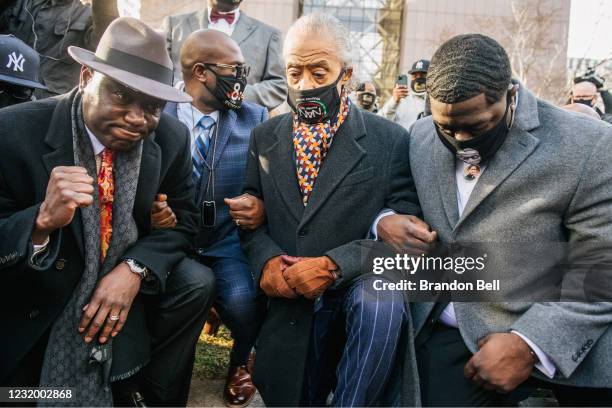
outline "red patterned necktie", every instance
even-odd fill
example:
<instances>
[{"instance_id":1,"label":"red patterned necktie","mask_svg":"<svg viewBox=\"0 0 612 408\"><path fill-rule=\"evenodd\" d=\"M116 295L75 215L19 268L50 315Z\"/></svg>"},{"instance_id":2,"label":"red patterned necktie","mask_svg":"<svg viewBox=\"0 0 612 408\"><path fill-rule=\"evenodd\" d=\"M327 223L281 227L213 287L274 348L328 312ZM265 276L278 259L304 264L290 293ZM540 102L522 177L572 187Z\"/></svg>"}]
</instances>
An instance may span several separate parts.
<instances>
[{"instance_id":1,"label":"red patterned necktie","mask_svg":"<svg viewBox=\"0 0 612 408\"><path fill-rule=\"evenodd\" d=\"M222 19L226 20L229 25L230 23L230 25L234 22L235 18L235 12L227 13L221 13L216 10L212 10L214 11L211 11L210 20L214 23Z\"/></svg>"},{"instance_id":2,"label":"red patterned necktie","mask_svg":"<svg viewBox=\"0 0 612 408\"><path fill-rule=\"evenodd\" d=\"M350 103L347 92L343 92L341 104L338 115L330 121L310 125L305 123L299 123L294 120L293 133L293 141L295 153L297 175L299 187L302 194L303 202L304 206L306 206L315 184L322 162L327 154L329 147L336 132L344 121L349 111Z\"/></svg>"},{"instance_id":3,"label":"red patterned necktie","mask_svg":"<svg viewBox=\"0 0 612 408\"><path fill-rule=\"evenodd\" d=\"M100 170L98 174L98 183L100 207L100 228L101 260L103 263L109 247L112 234L112 212L114 195L113 158L113 151L105 148L101 154L101 163Z\"/></svg>"}]
</instances>

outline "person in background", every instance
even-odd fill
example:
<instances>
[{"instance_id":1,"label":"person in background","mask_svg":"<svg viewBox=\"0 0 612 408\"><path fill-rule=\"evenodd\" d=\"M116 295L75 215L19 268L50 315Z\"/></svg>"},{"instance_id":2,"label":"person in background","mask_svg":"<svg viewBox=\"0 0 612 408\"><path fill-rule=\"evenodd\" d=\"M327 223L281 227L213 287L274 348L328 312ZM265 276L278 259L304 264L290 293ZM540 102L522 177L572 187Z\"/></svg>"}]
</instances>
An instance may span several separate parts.
<instances>
[{"instance_id":1,"label":"person in background","mask_svg":"<svg viewBox=\"0 0 612 408\"><path fill-rule=\"evenodd\" d=\"M85 4L79 0L16 0L0 3L0 34L13 34L40 54L40 66L39 77L48 89L38 89L35 94L38 99L65 93L78 85L81 66L68 56L67 50L69 46L76 46L94 51L101 36L112 20L118 17L117 0L92 0Z\"/></svg>"},{"instance_id":2,"label":"person in background","mask_svg":"<svg viewBox=\"0 0 612 408\"><path fill-rule=\"evenodd\" d=\"M605 78L597 74L596 67L591 67L584 72L584 74L574 77L574 83L586 81L593 83L597 88L599 94L604 107L604 112L608 114L612 114L612 94L609 89L604 89L605 82Z\"/></svg>"},{"instance_id":3,"label":"person in background","mask_svg":"<svg viewBox=\"0 0 612 408\"><path fill-rule=\"evenodd\" d=\"M356 105L365 110L374 113L378 113L377 94L377 89L374 83L369 81L367 82L362 82L356 87L355 92L351 95L351 99Z\"/></svg>"},{"instance_id":4,"label":"person in background","mask_svg":"<svg viewBox=\"0 0 612 408\"><path fill-rule=\"evenodd\" d=\"M571 103L583 104L592 108L598 113L601 119L609 123L612 123L612 115L601 111L597 105L600 99L600 95L596 85L591 81L586 80L575 83L572 87Z\"/></svg>"},{"instance_id":5,"label":"person in background","mask_svg":"<svg viewBox=\"0 0 612 408\"><path fill-rule=\"evenodd\" d=\"M39 55L22 41L12 35L0 35L0 108L33 100L34 89L47 89L44 85L40 83L38 78L39 66Z\"/></svg>"},{"instance_id":6,"label":"person in background","mask_svg":"<svg viewBox=\"0 0 612 408\"><path fill-rule=\"evenodd\" d=\"M399 124L407 129L418 119L423 116L425 111L426 91L426 83L427 73L429 66L429 60L424 59L420 59L413 64L411 69L408 73L410 76L410 86L398 83L396 84L391 98L383 105L378 114Z\"/></svg>"},{"instance_id":7,"label":"person in background","mask_svg":"<svg viewBox=\"0 0 612 408\"><path fill-rule=\"evenodd\" d=\"M175 66L175 83L181 81L180 58L180 51L183 43L192 31L208 28L218 30L228 35L240 46L246 62L251 70L244 95L245 100L256 103L265 107L270 111L282 104L287 94L281 55L281 34L279 30L249 16L240 9L241 0L208 0L208 7L200 11L168 17L164 20L162 27L166 34L167 47Z\"/></svg>"},{"instance_id":8,"label":"person in background","mask_svg":"<svg viewBox=\"0 0 612 408\"><path fill-rule=\"evenodd\" d=\"M224 399L228 406L247 406L256 393L248 366L249 355L254 345L265 314L265 298L254 285L251 269L241 248L238 232L239 228L257 228L265 217L262 200L248 194L240 195L245 176L249 138L254 127L268 119L265 107L241 100L249 70L238 44L225 34L217 30L203 29L191 33L182 45L181 64L185 91L194 98L192 103L168 103L165 111L179 120L190 129L194 179L196 187L195 199L201 214L195 245L196 252L195 265L214 273L216 284L215 309L230 330L234 341L230 357L230 364L224 390ZM154 228L173 228L177 222L172 209L164 200L154 203L151 223Z\"/></svg>"}]
</instances>

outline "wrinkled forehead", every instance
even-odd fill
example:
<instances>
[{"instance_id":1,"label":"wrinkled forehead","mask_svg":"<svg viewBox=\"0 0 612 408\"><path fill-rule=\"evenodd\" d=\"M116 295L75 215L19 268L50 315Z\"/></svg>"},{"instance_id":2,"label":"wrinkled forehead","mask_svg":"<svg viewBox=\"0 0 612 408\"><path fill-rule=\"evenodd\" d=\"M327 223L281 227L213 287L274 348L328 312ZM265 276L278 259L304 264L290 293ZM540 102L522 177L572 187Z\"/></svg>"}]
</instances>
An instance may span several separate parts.
<instances>
[{"instance_id":1,"label":"wrinkled forehead","mask_svg":"<svg viewBox=\"0 0 612 408\"><path fill-rule=\"evenodd\" d=\"M285 51L285 59L286 67L294 66L325 65L331 68L341 68L342 63L338 55L340 54L334 41L330 41L324 32L316 34L311 34L296 32L286 38Z\"/></svg>"}]
</instances>

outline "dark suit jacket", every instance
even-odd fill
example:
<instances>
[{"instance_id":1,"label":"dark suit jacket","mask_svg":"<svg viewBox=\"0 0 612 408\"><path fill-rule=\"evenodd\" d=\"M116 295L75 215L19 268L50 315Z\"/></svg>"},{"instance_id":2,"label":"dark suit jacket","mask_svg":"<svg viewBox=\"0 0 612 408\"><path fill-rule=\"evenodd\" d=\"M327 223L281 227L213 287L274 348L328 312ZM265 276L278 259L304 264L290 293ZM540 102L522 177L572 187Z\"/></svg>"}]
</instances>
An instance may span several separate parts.
<instances>
[{"instance_id":1,"label":"dark suit jacket","mask_svg":"<svg viewBox=\"0 0 612 408\"><path fill-rule=\"evenodd\" d=\"M200 216L198 217L199 227L194 247L206 249L206 255L211 256L236 257L243 259L242 251L235 249L239 247L239 239L236 227L229 213L229 208L224 202L224 198L230 198L240 195L242 190L245 176L249 142L252 129L269 118L267 110L262 106L244 101L242 106L238 111L231 110L219 112L219 122L218 137L214 160L214 198L217 214L215 227L206 227L202 225ZM204 194L209 187L209 201L212 195L212 185L208 187L209 169L205 167L202 174L198 197L196 201L198 208L201 208L205 199ZM164 111L177 118L177 103L168 103ZM212 144L209 153L206 159L209 165L213 163Z\"/></svg>"},{"instance_id":2,"label":"dark suit jacket","mask_svg":"<svg viewBox=\"0 0 612 408\"><path fill-rule=\"evenodd\" d=\"M307 207L303 206L301 193L298 188L292 138L292 115L287 114L276 117L256 128L251 138L245 190L264 199L268 221L253 232L244 232L242 236L243 247L251 263L258 286L262 269L270 258L284 253L294 256L317 257L327 255L338 265L342 276L337 282L336 288L344 288L355 278L368 270L362 270L361 259L371 241L366 240L371 225L380 210L386 207L403 210L418 216L420 209L412 179L408 158L409 141L407 131L400 126L378 116L360 110L353 105L345 122L338 131L323 163ZM267 405L299 405L305 361L307 354L314 302L301 298L295 300L271 298L266 319L260 332L254 378Z\"/></svg>"},{"instance_id":3,"label":"dark suit jacket","mask_svg":"<svg viewBox=\"0 0 612 408\"><path fill-rule=\"evenodd\" d=\"M30 263L32 251L31 234L40 205L44 199L51 170L56 166L74 166L70 109L74 92L58 97L15 106L0 110L0 229L0 321L2 325L0 336L0 382L10 373L40 337L53 323L69 299L80 278L84 264L83 233L79 209L71 224L52 235L46 258L38 267ZM164 113L156 131L147 137L144 143L139 181L135 201L134 214L140 238L124 255L146 265L155 276L162 291L169 272L191 247L191 240L195 230L195 211L191 173L190 147L187 129L173 118ZM149 346L142 304L137 296L124 329L115 339L113 373L120 372L135 362L147 362ZM150 221L151 206L157 193L165 193L178 219L178 225L175 229L151 230Z\"/></svg>"}]
</instances>

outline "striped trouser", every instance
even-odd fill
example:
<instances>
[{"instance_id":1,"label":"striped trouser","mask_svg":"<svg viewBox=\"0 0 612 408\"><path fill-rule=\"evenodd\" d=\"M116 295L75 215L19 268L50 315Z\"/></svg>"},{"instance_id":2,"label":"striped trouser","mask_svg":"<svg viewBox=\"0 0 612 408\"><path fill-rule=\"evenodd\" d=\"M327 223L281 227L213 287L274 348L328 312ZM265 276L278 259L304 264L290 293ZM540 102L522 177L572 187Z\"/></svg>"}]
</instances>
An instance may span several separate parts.
<instances>
[{"instance_id":1,"label":"striped trouser","mask_svg":"<svg viewBox=\"0 0 612 408\"><path fill-rule=\"evenodd\" d=\"M374 278L366 278L356 282L347 289L342 291L330 290L318 301L313 324L310 349L307 364L303 405L324 406L331 391L333 394L332 405L337 406L369 406L376 405L383 393L395 364L399 345L400 335L407 320L406 309L401 291L377 291L373 289Z\"/></svg>"}]
</instances>

